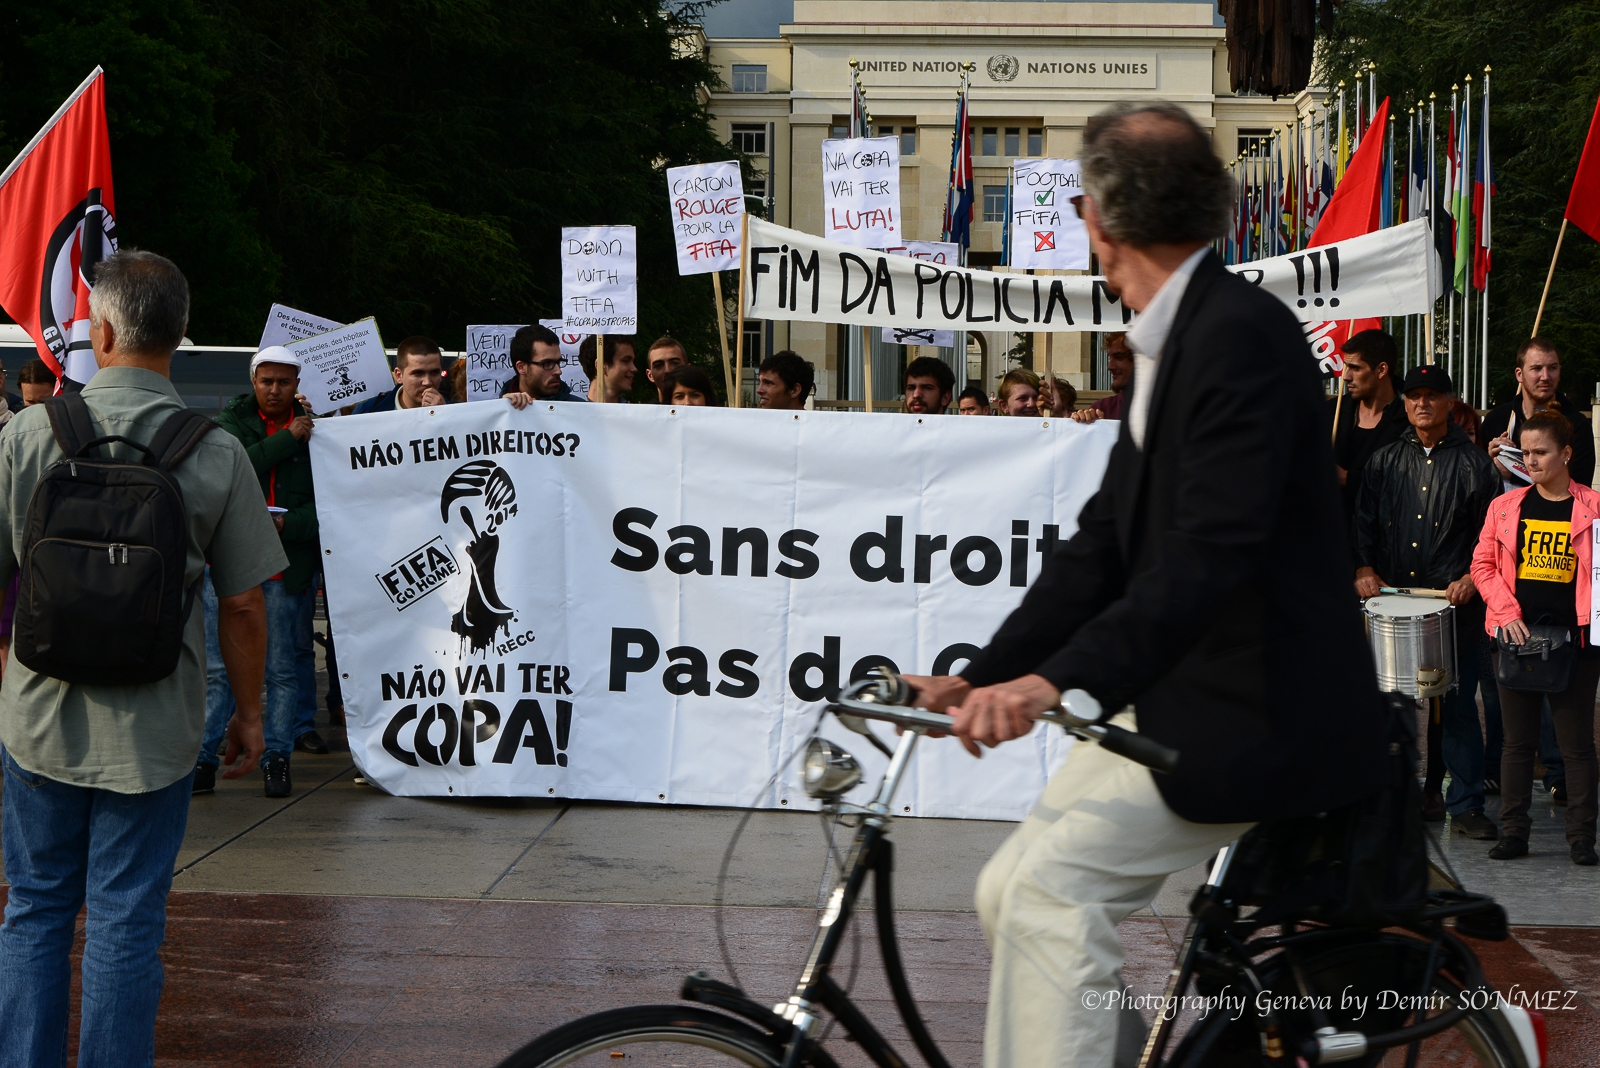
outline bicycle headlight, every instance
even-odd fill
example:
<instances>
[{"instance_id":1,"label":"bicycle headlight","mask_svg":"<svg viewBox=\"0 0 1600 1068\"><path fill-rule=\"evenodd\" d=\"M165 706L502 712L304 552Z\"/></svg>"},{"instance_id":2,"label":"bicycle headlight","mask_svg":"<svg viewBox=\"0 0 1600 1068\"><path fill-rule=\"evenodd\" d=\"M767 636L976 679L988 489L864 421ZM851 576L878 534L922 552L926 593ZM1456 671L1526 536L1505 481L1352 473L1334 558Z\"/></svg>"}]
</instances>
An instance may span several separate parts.
<instances>
[{"instance_id":1,"label":"bicycle headlight","mask_svg":"<svg viewBox=\"0 0 1600 1068\"><path fill-rule=\"evenodd\" d=\"M842 748L818 736L808 743L803 766L803 788L809 796L819 799L835 799L859 783L862 777L862 770L854 757Z\"/></svg>"}]
</instances>

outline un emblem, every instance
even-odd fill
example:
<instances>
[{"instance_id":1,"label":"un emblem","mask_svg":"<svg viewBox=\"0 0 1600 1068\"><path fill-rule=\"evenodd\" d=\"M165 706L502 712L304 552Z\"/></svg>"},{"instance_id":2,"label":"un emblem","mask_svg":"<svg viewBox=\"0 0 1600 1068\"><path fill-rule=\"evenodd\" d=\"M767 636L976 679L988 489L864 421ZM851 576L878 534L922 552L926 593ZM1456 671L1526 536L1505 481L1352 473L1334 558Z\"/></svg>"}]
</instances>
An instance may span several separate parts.
<instances>
[{"instance_id":1,"label":"un emblem","mask_svg":"<svg viewBox=\"0 0 1600 1068\"><path fill-rule=\"evenodd\" d=\"M992 81L999 82L1009 82L1014 80L1018 75L1020 68L1019 62L1016 57L1008 54L997 54L990 57L987 63L987 72Z\"/></svg>"}]
</instances>

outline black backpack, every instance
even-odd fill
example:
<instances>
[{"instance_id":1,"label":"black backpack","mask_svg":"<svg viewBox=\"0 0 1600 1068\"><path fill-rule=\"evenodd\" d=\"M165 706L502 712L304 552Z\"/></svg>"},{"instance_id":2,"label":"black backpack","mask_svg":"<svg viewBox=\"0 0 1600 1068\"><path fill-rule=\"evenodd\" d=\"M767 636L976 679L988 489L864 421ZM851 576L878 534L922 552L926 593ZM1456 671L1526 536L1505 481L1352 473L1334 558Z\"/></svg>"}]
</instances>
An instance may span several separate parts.
<instances>
[{"instance_id":1,"label":"black backpack","mask_svg":"<svg viewBox=\"0 0 1600 1068\"><path fill-rule=\"evenodd\" d=\"M197 412L184 408L167 419L147 445L119 435L96 436L87 403L75 392L45 400L55 438L65 457L45 469L30 498L19 564L20 580L14 627L14 650L19 661L36 673L78 684L134 685L151 683L170 676L177 667L185 627L201 582L184 589L189 526L182 491L170 472L216 424ZM144 462L96 456L100 446L113 442L124 443L144 452Z\"/></svg>"}]
</instances>

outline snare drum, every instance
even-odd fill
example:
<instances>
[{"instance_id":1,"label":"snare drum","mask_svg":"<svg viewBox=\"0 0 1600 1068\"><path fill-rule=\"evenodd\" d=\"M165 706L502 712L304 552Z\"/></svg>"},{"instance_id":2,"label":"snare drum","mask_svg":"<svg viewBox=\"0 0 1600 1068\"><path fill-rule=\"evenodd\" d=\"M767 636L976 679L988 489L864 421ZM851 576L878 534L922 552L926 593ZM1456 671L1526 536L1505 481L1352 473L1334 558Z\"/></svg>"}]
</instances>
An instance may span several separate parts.
<instances>
[{"instance_id":1,"label":"snare drum","mask_svg":"<svg viewBox=\"0 0 1600 1068\"><path fill-rule=\"evenodd\" d=\"M1374 658L1380 691L1397 692L1420 698L1438 696L1455 685L1456 643L1452 606L1445 599L1405 595L1383 595L1370 598L1364 603L1366 627Z\"/></svg>"}]
</instances>

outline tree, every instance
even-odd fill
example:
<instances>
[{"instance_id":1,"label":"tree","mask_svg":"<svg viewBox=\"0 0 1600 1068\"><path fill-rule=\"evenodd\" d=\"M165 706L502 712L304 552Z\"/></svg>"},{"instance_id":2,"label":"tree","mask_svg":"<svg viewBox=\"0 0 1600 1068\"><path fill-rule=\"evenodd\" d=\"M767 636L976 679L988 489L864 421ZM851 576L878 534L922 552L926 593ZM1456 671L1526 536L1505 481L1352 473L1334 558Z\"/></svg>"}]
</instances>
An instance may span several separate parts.
<instances>
[{"instance_id":1,"label":"tree","mask_svg":"<svg viewBox=\"0 0 1600 1068\"><path fill-rule=\"evenodd\" d=\"M1493 400L1504 401L1516 388L1511 372L1517 345L1529 336L1573 177L1600 88L1600 6L1576 0L1533 0L1504 4L1481 4L1466 0L1351 0L1341 6L1323 56L1325 83L1354 82L1357 62L1376 61L1379 93L1391 95L1398 113L1435 91L1447 117L1450 87L1471 72L1477 94L1485 65L1492 66L1491 135L1498 193L1493 202L1493 270L1490 276L1490 363ZM1600 296L1600 246L1570 227L1539 332L1555 342L1563 355L1563 390L1577 401L1588 401L1600 372L1600 323L1592 313ZM1440 118L1440 153L1448 119Z\"/></svg>"},{"instance_id":2,"label":"tree","mask_svg":"<svg viewBox=\"0 0 1600 1068\"><path fill-rule=\"evenodd\" d=\"M96 62L105 65L120 226L127 242L171 255L189 275L195 294L191 336L208 343L252 344L274 299L344 322L374 314L388 343L419 332L460 349L468 323L526 322L559 315L558 239L561 226L630 223L639 228L640 345L669 330L709 367L719 358L710 282L678 276L671 237L664 168L731 156L712 134L703 89L716 83L716 73L684 37L704 3L665 9L653 0L114 0L85 17L63 0L41 0L15 18L22 31L0 40L0 148L18 149Z\"/></svg>"},{"instance_id":3,"label":"tree","mask_svg":"<svg viewBox=\"0 0 1600 1068\"><path fill-rule=\"evenodd\" d=\"M215 120L216 93L226 78L211 60L220 47L214 24L189 0L124 0L86 6L58 0L37 0L9 8L0 44L0 167L9 162L97 64L106 68L107 112L121 243L166 254L183 268L192 286L191 336L213 342L254 342L278 278L279 262L240 197L251 175L234 154L233 138Z\"/></svg>"}]
</instances>

